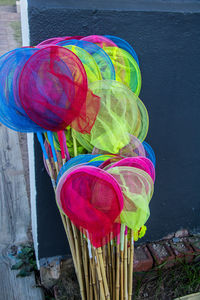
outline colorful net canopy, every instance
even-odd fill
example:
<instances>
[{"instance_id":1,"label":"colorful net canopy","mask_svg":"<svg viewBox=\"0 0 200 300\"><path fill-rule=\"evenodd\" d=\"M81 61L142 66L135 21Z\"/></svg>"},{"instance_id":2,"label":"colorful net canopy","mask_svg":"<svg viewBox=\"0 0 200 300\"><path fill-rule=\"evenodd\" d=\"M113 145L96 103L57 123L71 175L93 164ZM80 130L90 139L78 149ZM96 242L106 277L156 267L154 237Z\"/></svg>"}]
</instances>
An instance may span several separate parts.
<instances>
[{"instance_id":1,"label":"colorful net canopy","mask_svg":"<svg viewBox=\"0 0 200 300\"><path fill-rule=\"evenodd\" d=\"M65 129L70 123L77 131L84 132L90 132L99 109L99 98L92 94L88 88L86 72L83 65L77 56L69 50L58 46L49 46L39 50L31 56L24 66L21 73L19 81L19 96L24 109L29 117L37 124L47 130L56 131Z\"/></svg>"},{"instance_id":2,"label":"colorful net canopy","mask_svg":"<svg viewBox=\"0 0 200 300\"><path fill-rule=\"evenodd\" d=\"M149 205L154 189L156 160L154 151L145 140L148 131L149 121L148 113L145 106L138 96L141 89L141 76L138 57L131 45L121 38L110 35L105 36L95 35L88 36L67 36L50 38L40 43L35 47L26 47L13 50L0 57L0 121L11 129L24 132L36 132L44 154L44 163L47 171L51 177L53 185L56 190L57 203L60 209L95 247L100 247L108 243L114 238L124 234L123 230L125 226L137 232L146 222L150 214Z\"/></svg>"},{"instance_id":3,"label":"colorful net canopy","mask_svg":"<svg viewBox=\"0 0 200 300\"><path fill-rule=\"evenodd\" d=\"M116 236L119 232L120 227L115 222L123 208L123 198L121 190L117 182L111 175L100 169L92 166L85 166L74 170L67 174L63 179L61 178L58 184L56 192L58 204L61 209L80 230L84 230L86 231L91 242L95 247L99 247L108 242L110 238L110 234L112 231L112 236Z\"/></svg>"},{"instance_id":4,"label":"colorful net canopy","mask_svg":"<svg viewBox=\"0 0 200 300\"><path fill-rule=\"evenodd\" d=\"M117 153L124 147L130 143L130 134L134 135L140 139L144 139L147 133L149 121L147 111L144 105L139 98L124 85L116 81L104 81L106 80L96 82L90 85L90 87L94 94L100 97L101 104L100 109L93 127L90 136L86 135L75 134L80 144L83 144L82 140L85 139L87 143L91 144L97 148L112 153Z\"/></svg>"}]
</instances>

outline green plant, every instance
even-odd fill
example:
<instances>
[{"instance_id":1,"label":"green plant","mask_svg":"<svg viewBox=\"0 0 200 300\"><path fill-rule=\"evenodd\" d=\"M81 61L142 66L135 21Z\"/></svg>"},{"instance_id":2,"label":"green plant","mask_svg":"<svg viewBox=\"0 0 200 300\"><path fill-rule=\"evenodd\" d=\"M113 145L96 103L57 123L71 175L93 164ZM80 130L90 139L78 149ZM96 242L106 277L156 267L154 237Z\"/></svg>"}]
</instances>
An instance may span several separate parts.
<instances>
[{"instance_id":1,"label":"green plant","mask_svg":"<svg viewBox=\"0 0 200 300\"><path fill-rule=\"evenodd\" d=\"M29 246L23 246L20 251L16 256L17 260L17 263L12 266L11 269L14 270L20 270L17 275L17 277L21 277L30 276L32 272L37 270L35 255L33 247Z\"/></svg>"}]
</instances>

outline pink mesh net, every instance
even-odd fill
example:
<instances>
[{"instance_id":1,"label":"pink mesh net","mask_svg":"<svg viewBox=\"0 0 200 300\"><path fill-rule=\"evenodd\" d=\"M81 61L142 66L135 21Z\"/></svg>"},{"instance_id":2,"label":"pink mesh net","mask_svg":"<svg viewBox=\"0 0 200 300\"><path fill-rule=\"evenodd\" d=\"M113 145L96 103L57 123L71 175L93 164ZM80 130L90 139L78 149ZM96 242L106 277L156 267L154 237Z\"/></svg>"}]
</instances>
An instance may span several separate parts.
<instances>
[{"instance_id":1,"label":"pink mesh net","mask_svg":"<svg viewBox=\"0 0 200 300\"><path fill-rule=\"evenodd\" d=\"M82 41L86 41L91 42L98 45L98 46L102 48L107 47L117 47L117 45L111 40L103 36L97 35L91 35L89 36L88 36L81 38Z\"/></svg>"},{"instance_id":2,"label":"pink mesh net","mask_svg":"<svg viewBox=\"0 0 200 300\"><path fill-rule=\"evenodd\" d=\"M117 167L122 166L132 167L140 169L144 171L150 175L153 181L155 181L155 169L153 163L148 159L144 157L126 157L128 158L120 159L122 160L116 162L110 166L109 166L107 170L113 167Z\"/></svg>"},{"instance_id":3,"label":"pink mesh net","mask_svg":"<svg viewBox=\"0 0 200 300\"><path fill-rule=\"evenodd\" d=\"M38 48L49 45L54 45L59 42L63 40L63 38L61 37L52 37L54 38L50 38L43 41L36 46Z\"/></svg>"},{"instance_id":4,"label":"pink mesh net","mask_svg":"<svg viewBox=\"0 0 200 300\"><path fill-rule=\"evenodd\" d=\"M111 236L110 233L115 236L119 233L120 228L119 224L115 224L116 219L118 218L123 206L123 198L121 190L115 179L109 174L98 168L90 166L86 166L73 169L66 175L64 173L65 180L60 179L56 192L58 204L63 211L80 230L86 230L92 243L95 247L99 247L108 242Z\"/></svg>"}]
</instances>

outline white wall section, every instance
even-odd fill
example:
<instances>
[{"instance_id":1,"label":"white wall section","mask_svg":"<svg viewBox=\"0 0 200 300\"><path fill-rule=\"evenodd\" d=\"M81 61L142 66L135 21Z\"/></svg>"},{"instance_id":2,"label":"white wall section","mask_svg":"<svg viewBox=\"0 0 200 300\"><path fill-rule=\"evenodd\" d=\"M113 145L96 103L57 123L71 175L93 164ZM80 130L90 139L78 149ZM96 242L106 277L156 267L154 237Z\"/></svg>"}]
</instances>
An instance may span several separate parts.
<instances>
[{"instance_id":1,"label":"white wall section","mask_svg":"<svg viewBox=\"0 0 200 300\"><path fill-rule=\"evenodd\" d=\"M30 194L31 208L31 212L32 232L34 245L37 264L38 268L39 268L38 252L38 248L37 227L37 219L36 198L36 193L35 172L35 166L34 145L34 134L32 133L28 133L27 136L28 149L29 169ZM23 46L29 46L30 44L30 34L29 30L28 13L28 5L27 0L21 0L20 2L21 18L21 22L22 42Z\"/></svg>"}]
</instances>

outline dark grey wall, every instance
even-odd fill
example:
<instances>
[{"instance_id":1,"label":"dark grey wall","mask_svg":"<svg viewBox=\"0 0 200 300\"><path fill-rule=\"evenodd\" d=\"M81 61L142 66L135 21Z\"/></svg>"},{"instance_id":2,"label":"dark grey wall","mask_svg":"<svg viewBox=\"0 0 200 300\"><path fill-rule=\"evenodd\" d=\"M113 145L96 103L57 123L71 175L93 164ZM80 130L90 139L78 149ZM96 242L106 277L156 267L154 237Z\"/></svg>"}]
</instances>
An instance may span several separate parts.
<instances>
[{"instance_id":1,"label":"dark grey wall","mask_svg":"<svg viewBox=\"0 0 200 300\"><path fill-rule=\"evenodd\" d=\"M71 35L107 34L118 35L131 43L139 57L143 81L142 90L140 96L148 109L150 120L150 126L147 140L155 150L157 158L157 177L155 185L155 193L151 203L151 215L147 224L148 232L143 240L156 240L181 228L186 228L193 231L200 231L199 217L200 213L200 199L199 195L200 177L200 136L199 132L200 110L200 74L199 70L200 62L200 1L162 1L158 2L144 1L137 2L133 1L111 1L95 2L75 1L65 4L64 0L52 1L47 4L43 1L29 0L29 19L31 44L34 45L43 40L54 36ZM43 257L66 254L66 240L54 201L54 196L48 179L43 170L40 157L40 152L36 145L37 201L39 237L39 257Z\"/></svg>"}]
</instances>

